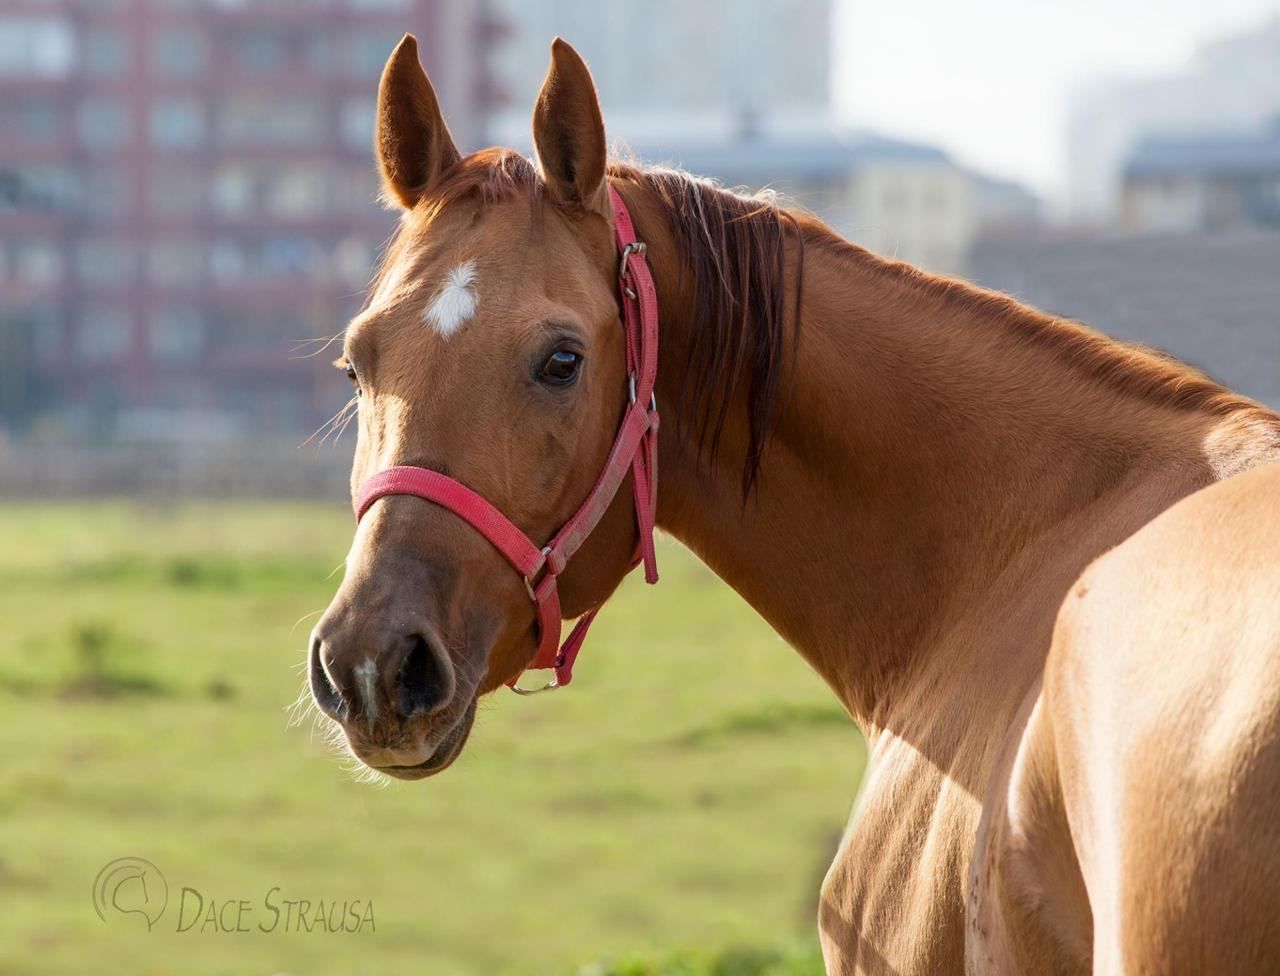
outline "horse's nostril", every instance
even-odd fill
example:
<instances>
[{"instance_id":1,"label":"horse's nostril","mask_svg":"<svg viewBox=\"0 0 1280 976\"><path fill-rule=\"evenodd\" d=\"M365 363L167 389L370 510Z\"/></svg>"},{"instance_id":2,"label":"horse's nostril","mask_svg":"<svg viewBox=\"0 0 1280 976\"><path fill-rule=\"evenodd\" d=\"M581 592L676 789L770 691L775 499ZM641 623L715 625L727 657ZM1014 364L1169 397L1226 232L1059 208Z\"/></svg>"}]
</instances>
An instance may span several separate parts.
<instances>
[{"instance_id":1,"label":"horse's nostril","mask_svg":"<svg viewBox=\"0 0 1280 976\"><path fill-rule=\"evenodd\" d=\"M446 702L446 679L440 658L433 652L426 639L419 634L409 638L410 644L409 649L402 662L399 674L399 701L401 714L406 718L430 712Z\"/></svg>"},{"instance_id":2,"label":"horse's nostril","mask_svg":"<svg viewBox=\"0 0 1280 976\"><path fill-rule=\"evenodd\" d=\"M348 712L347 704L331 681L323 666L321 658L323 647L321 639L316 635L312 640L309 655L309 684L314 700L322 712L332 718L341 721L346 719Z\"/></svg>"}]
</instances>

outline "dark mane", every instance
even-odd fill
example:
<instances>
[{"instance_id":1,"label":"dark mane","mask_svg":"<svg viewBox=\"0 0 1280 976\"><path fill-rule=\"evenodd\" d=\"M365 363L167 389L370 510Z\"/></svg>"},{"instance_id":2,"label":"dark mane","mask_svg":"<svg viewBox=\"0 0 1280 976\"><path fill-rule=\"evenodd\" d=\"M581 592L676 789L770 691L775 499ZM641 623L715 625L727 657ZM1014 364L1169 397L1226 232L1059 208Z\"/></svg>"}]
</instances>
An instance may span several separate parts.
<instances>
[{"instance_id":1,"label":"dark mane","mask_svg":"<svg viewBox=\"0 0 1280 976\"><path fill-rule=\"evenodd\" d=\"M766 195L744 196L679 170L614 162L608 169L611 177L640 185L662 207L675 237L682 273L689 275L693 293L691 344L679 395L689 408L681 415L701 418L696 434L699 451L716 456L732 400L738 390L745 390L748 416L748 443L742 478L743 495L749 493L756 479L771 427L786 356L786 271L790 248L795 248L798 268L792 310L793 340L799 333L804 242L799 234L787 232L796 225L793 217Z\"/></svg>"}]
</instances>

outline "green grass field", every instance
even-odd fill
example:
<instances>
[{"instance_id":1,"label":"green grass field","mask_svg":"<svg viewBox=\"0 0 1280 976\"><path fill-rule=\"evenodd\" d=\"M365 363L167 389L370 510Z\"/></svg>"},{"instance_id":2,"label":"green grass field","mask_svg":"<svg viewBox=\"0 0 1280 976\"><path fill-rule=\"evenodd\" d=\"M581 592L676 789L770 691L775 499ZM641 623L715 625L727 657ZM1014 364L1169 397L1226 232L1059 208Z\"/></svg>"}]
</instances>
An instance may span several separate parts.
<instances>
[{"instance_id":1,"label":"green grass field","mask_svg":"<svg viewBox=\"0 0 1280 976\"><path fill-rule=\"evenodd\" d=\"M681 548L667 541L659 551L664 584L650 589L634 576L595 627L570 690L526 701L502 692L484 706L465 754L444 776L423 782L382 787L361 783L308 720L290 727L309 628L335 588L352 527L349 512L339 506L248 504L159 507L101 505L0 507L0 972L18 974L567 974L807 974L819 972L812 931L816 890L856 790L865 755L861 740L821 682L742 602ZM100 868L126 855L153 861L168 883L168 906L149 932L142 915L96 915L92 892ZM325 901L336 924L355 926L333 903L374 916L354 933L289 919L284 901Z\"/></svg>"}]
</instances>

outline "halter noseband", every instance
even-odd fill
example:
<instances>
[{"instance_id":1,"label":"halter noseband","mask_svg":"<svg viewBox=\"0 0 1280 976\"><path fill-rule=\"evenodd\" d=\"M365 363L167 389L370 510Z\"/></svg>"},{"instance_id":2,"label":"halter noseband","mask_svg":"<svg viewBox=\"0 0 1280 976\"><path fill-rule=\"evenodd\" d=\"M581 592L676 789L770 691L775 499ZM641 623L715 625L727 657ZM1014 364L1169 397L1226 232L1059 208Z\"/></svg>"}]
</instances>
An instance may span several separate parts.
<instances>
[{"instance_id":1,"label":"halter noseband","mask_svg":"<svg viewBox=\"0 0 1280 976\"><path fill-rule=\"evenodd\" d=\"M620 195L611 187L615 237L620 256L618 280L627 348L628 403L615 440L596 483L578 510L545 545L540 547L487 500L459 482L436 471L416 466L393 466L374 474L363 486L354 504L357 523L377 500L388 495L413 495L450 510L486 538L522 577L533 606L539 634L538 650L529 668L554 670L554 678L538 689L522 689L517 686L518 675L507 684L517 693L530 694L567 685L572 681L572 667L600 606L584 613L561 646L562 617L557 582L566 565L601 520L630 469L639 542L631 568L644 562L646 583L658 582L653 536L656 503L658 414L654 394L658 352L658 305L655 287L644 257L645 244L636 240L629 213Z\"/></svg>"}]
</instances>

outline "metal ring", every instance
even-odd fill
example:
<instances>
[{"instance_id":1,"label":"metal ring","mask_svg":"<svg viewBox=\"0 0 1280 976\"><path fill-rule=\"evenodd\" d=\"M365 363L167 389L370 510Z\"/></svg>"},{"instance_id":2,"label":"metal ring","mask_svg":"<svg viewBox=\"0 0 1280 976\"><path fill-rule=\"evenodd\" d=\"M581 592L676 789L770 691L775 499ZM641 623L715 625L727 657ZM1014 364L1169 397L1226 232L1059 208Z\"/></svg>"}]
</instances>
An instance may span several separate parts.
<instances>
[{"instance_id":1,"label":"metal ring","mask_svg":"<svg viewBox=\"0 0 1280 976\"><path fill-rule=\"evenodd\" d=\"M637 241L628 244L623 247L620 257L619 272L619 278L624 278L626 273L628 258L633 254L640 254L646 252L646 246L644 242Z\"/></svg>"},{"instance_id":2,"label":"metal ring","mask_svg":"<svg viewBox=\"0 0 1280 976\"><path fill-rule=\"evenodd\" d=\"M628 375L628 381L629 399L631 404L634 405L637 400L637 379L634 372Z\"/></svg>"},{"instance_id":3,"label":"metal ring","mask_svg":"<svg viewBox=\"0 0 1280 976\"><path fill-rule=\"evenodd\" d=\"M532 581L528 575L523 575L522 578L527 593L534 604L538 605L538 599L536 595ZM552 550L550 545L541 548L541 555L543 558L543 563L539 570L546 567Z\"/></svg>"},{"instance_id":4,"label":"metal ring","mask_svg":"<svg viewBox=\"0 0 1280 976\"><path fill-rule=\"evenodd\" d=\"M553 677L549 682L542 686L533 688L522 688L517 685L510 685L510 690L519 695L527 697L539 694L544 692L556 690L561 687L558 683L556 678Z\"/></svg>"}]
</instances>

